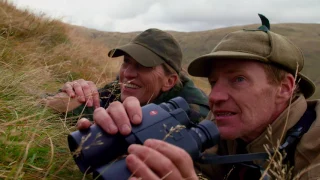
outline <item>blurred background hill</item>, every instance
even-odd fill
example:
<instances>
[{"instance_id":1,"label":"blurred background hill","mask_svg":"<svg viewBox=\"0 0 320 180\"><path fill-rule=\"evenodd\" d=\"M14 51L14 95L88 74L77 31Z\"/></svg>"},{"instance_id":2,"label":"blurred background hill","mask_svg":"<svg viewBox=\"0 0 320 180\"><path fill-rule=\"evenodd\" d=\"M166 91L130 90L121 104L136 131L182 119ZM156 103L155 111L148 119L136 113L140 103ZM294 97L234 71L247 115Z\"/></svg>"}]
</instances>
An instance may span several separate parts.
<instances>
[{"instance_id":1,"label":"blurred background hill","mask_svg":"<svg viewBox=\"0 0 320 180\"><path fill-rule=\"evenodd\" d=\"M319 57L320 51L320 24L305 24L301 23L279 24L273 24L270 22L272 31L287 37L301 49L305 58L305 67L303 71L310 78L318 85L320 85L320 74L317 70L320 65ZM206 31L192 32L183 32L169 31L179 42L183 51L185 68L194 58L210 52L225 35L231 32L243 29L255 29L261 25L259 24L251 24L253 25L237 26ZM99 31L82 27L73 26L75 31L78 35L87 39L92 39L103 44L110 49L127 43L133 38L141 32L120 33L116 32L107 32ZM318 90L314 97L318 97L320 96L319 92Z\"/></svg>"},{"instance_id":2,"label":"blurred background hill","mask_svg":"<svg viewBox=\"0 0 320 180\"><path fill-rule=\"evenodd\" d=\"M104 32L66 24L58 20L54 20L44 15L37 16L27 11L21 11L6 1L0 0L0 179L90 179L90 176L83 176L75 165L69 152L66 137L69 133L75 130L74 124L69 120L54 113L39 104L39 100L47 94L54 94L66 82L81 78L93 81L100 87L115 77L119 68L120 63L119 59L111 59L107 57L107 50L127 43L140 32L134 32L128 33ZM320 24L276 24L271 26L272 30L287 37L299 46L304 53L306 59L304 73L316 82L318 87L320 84L320 61L317 60L320 53ZM193 58L211 51L221 38L229 32L245 28L255 28L260 25L253 25L233 27L197 32L176 32L170 31L180 43L184 54L184 67L188 65ZM208 84L205 79L193 78L198 86L209 92ZM318 89L316 93L312 98L319 98L320 94Z\"/></svg>"}]
</instances>

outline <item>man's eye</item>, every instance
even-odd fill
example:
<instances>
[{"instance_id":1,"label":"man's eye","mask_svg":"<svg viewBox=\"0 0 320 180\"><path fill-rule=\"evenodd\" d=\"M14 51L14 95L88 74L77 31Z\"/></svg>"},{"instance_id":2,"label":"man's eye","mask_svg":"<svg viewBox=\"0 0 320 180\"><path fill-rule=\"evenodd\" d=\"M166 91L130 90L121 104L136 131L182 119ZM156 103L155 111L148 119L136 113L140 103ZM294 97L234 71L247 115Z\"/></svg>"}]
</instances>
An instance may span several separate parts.
<instances>
[{"instance_id":1,"label":"man's eye","mask_svg":"<svg viewBox=\"0 0 320 180\"><path fill-rule=\"evenodd\" d=\"M140 70L143 70L147 67L142 66L141 64L137 63L136 66L136 68Z\"/></svg>"},{"instance_id":2,"label":"man's eye","mask_svg":"<svg viewBox=\"0 0 320 180\"><path fill-rule=\"evenodd\" d=\"M209 82L211 87L213 87L215 85L216 81L211 81Z\"/></svg>"},{"instance_id":3,"label":"man's eye","mask_svg":"<svg viewBox=\"0 0 320 180\"><path fill-rule=\"evenodd\" d=\"M235 82L242 82L246 79L244 77L240 76L235 78Z\"/></svg>"},{"instance_id":4,"label":"man's eye","mask_svg":"<svg viewBox=\"0 0 320 180\"><path fill-rule=\"evenodd\" d=\"M123 63L128 63L130 61L126 58L124 58Z\"/></svg>"}]
</instances>

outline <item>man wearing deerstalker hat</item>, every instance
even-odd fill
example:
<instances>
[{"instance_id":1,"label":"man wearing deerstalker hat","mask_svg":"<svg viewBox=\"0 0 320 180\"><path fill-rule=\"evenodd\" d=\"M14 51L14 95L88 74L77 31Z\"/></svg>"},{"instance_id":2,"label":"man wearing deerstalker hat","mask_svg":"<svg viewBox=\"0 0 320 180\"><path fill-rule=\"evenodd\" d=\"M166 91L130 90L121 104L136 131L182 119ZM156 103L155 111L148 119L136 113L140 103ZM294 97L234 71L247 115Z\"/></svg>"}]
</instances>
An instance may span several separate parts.
<instances>
[{"instance_id":1,"label":"man wearing deerstalker hat","mask_svg":"<svg viewBox=\"0 0 320 180\"><path fill-rule=\"evenodd\" d=\"M306 101L315 91L315 84L300 72L304 66L304 58L301 50L285 37L270 31L270 26L268 21L264 16L260 15L264 24L257 29L246 29L230 33L224 37L211 53L199 57L192 62L187 69L190 75L208 78L212 88L209 98L209 102L211 111L209 116L216 123L223 140L219 146L218 154L235 154L260 153L266 151L265 146L277 148L266 150L270 152L277 151L286 151L286 156L274 155L275 159L270 162L255 160L245 166L255 165L266 174L274 177L289 178L291 171L292 178L311 166L320 163L320 138L318 138L320 127L320 100ZM220 178L228 176L230 180L241 175L246 179L254 175L250 169L245 167L242 162L220 166L219 170L211 171L214 166L210 165L205 166L196 164L210 176L219 179L213 172L219 171ZM320 179L319 166L300 174L303 179ZM288 169L284 174L278 172L287 165ZM275 164L280 162L283 166L279 168ZM269 164L270 169L266 170ZM293 167L292 171L288 170Z\"/></svg>"},{"instance_id":2,"label":"man wearing deerstalker hat","mask_svg":"<svg viewBox=\"0 0 320 180\"><path fill-rule=\"evenodd\" d=\"M175 38L170 34L164 31L155 28L151 28L144 31L138 35L129 43L108 52L109 57L116 57L123 56L123 62L120 68L117 80L110 83L98 90L95 84L90 81L86 81L82 79L65 83L61 90L61 92L54 96L46 99L46 104L50 107L60 112L68 112L69 117L73 116L79 119L78 115L93 120L92 116L95 108L103 107L104 111L112 102L117 101L123 102L127 97L132 96L138 98L140 106L150 103L161 104L159 103L166 102L175 97L180 96L186 99L191 108L190 117L192 121L197 122L205 118L209 110L207 97L201 90L196 87L192 81L182 69L182 52L179 44ZM131 132L131 123L122 118L122 122L111 126L107 128L109 133L124 132L125 134ZM83 119L77 124L91 124ZM69 97L71 97L71 101L69 103ZM122 127L116 126L120 124Z\"/></svg>"},{"instance_id":3,"label":"man wearing deerstalker hat","mask_svg":"<svg viewBox=\"0 0 320 180\"><path fill-rule=\"evenodd\" d=\"M224 37L211 53L196 58L188 67L188 71L192 76L207 77L211 86L211 92L209 96L209 105L211 110L207 118L215 122L219 130L221 139L217 147L206 150L199 162L193 162L186 151L160 140L148 140L142 145L129 145L127 160L127 167L134 173L133 177L145 179L159 179L163 177L167 179L198 179L194 166L201 175L211 179L257 179L261 178L284 179L320 179L320 138L318 137L320 128L320 100L306 101L314 93L315 89L314 83L301 73L304 65L304 58L300 49L284 37L271 31L269 22L264 16L260 15L263 25L256 29L246 29L230 33ZM131 116L141 108L139 105L128 108L125 104L138 102L136 98L129 98L122 104L108 108L123 109L119 114L127 116L127 112ZM96 113L95 117L104 118L104 113ZM116 117L112 119L115 123L121 119ZM98 125L105 125L109 122L99 122ZM149 156L160 161L148 160Z\"/></svg>"}]
</instances>

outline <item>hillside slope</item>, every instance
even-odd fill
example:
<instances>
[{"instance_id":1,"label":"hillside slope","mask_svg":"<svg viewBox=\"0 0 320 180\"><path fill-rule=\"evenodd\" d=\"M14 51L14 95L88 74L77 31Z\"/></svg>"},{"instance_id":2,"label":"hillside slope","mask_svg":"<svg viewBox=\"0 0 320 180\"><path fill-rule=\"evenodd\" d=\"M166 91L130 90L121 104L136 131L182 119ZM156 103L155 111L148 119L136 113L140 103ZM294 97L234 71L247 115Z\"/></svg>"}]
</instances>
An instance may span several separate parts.
<instances>
[{"instance_id":1,"label":"hillside slope","mask_svg":"<svg viewBox=\"0 0 320 180\"><path fill-rule=\"evenodd\" d=\"M67 135L76 129L74 125L76 120L72 121L54 113L39 104L39 100L48 93L56 93L63 83L74 79L83 78L94 81L99 85L105 83L112 75L112 65L108 65L109 60L104 52L108 50L105 46L80 37L73 36L72 28L62 22L42 16L37 16L27 11L20 11L6 1L0 0L0 155L0 179L86 179L75 164L69 151L67 141Z\"/></svg>"},{"instance_id":2,"label":"hillside slope","mask_svg":"<svg viewBox=\"0 0 320 180\"><path fill-rule=\"evenodd\" d=\"M319 58L320 52L320 24L303 24L299 23L283 24L272 24L271 20L271 30L285 36L297 45L303 51L305 58L305 67L303 71L307 76L314 80L318 87L320 84L320 71L318 71L320 64ZM254 29L260 26L258 23L253 25L237 26L206 31L194 32L178 32L170 31L181 45L184 56L184 64L188 64L195 58L206 53L210 53L215 46L227 33L243 29ZM113 32L105 32L79 27L75 27L75 31L80 36L88 38L104 44L109 48L113 48L127 43L140 32L123 33ZM320 98L320 91L318 90L313 98Z\"/></svg>"}]
</instances>

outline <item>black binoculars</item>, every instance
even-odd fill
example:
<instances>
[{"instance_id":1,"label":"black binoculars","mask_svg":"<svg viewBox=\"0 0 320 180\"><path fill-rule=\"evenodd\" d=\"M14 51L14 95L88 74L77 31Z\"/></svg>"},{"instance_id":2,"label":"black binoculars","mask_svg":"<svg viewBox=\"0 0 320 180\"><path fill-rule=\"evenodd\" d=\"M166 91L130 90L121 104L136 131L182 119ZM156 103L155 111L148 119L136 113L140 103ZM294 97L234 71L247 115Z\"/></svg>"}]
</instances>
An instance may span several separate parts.
<instances>
[{"instance_id":1,"label":"black binoculars","mask_svg":"<svg viewBox=\"0 0 320 180\"><path fill-rule=\"evenodd\" d=\"M68 135L68 140L69 148L73 155L73 157L81 172L85 173L89 173L93 172L93 177L96 179L114 179L121 180L127 179L131 176L131 172L127 169L124 157L118 158L126 154L128 146L132 144L143 144L146 140L150 138L163 140L184 149L192 158L195 161L201 157L201 153L206 149L216 145L220 137L217 127L212 121L206 120L201 121L199 124L195 124L190 121L188 115L190 111L188 103L181 97L176 97L165 103L162 103L158 105L152 103L142 107L142 123L138 125L132 125L132 131L127 137L120 134L112 135L106 133L98 125L93 125L87 130L76 131ZM177 131L169 132L179 125L185 126ZM169 136L166 135L170 132Z\"/></svg>"}]
</instances>

